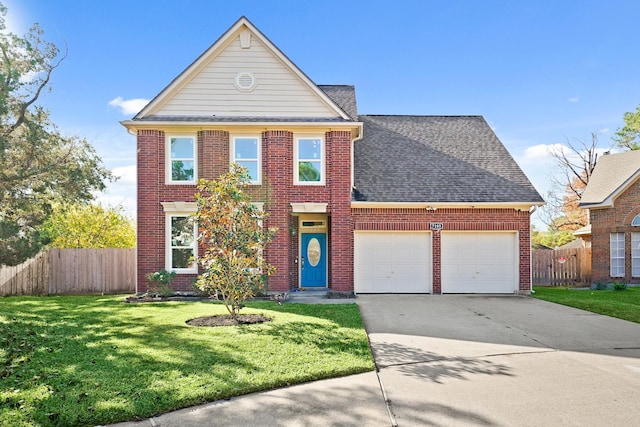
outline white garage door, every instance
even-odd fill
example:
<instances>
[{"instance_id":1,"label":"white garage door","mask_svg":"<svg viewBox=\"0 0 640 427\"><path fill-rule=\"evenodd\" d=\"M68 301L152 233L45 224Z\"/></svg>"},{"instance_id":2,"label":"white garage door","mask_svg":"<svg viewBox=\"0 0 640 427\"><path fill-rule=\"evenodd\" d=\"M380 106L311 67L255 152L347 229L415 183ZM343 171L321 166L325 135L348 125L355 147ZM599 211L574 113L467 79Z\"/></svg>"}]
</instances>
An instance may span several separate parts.
<instances>
[{"instance_id":1,"label":"white garage door","mask_svg":"<svg viewBox=\"0 0 640 427\"><path fill-rule=\"evenodd\" d=\"M354 232L354 288L356 293L431 293L432 277L431 232Z\"/></svg>"},{"instance_id":2,"label":"white garage door","mask_svg":"<svg viewBox=\"0 0 640 427\"><path fill-rule=\"evenodd\" d=\"M441 261L442 293L514 293L518 288L518 245L517 232L442 232L441 239Z\"/></svg>"}]
</instances>

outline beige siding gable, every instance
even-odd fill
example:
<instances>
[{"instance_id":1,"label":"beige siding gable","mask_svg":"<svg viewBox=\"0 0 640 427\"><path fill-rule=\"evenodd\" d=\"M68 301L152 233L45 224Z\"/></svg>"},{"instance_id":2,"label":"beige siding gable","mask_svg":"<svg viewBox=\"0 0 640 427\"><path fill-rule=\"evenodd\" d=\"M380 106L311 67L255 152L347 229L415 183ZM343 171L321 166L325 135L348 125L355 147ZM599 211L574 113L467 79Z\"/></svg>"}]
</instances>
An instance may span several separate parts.
<instances>
[{"instance_id":1,"label":"beige siding gable","mask_svg":"<svg viewBox=\"0 0 640 427\"><path fill-rule=\"evenodd\" d=\"M243 18L228 32L151 102L136 118L141 118L152 115L165 116L271 117L299 117L328 118L345 117L344 113L323 93L290 61L247 21Z\"/></svg>"}]
</instances>

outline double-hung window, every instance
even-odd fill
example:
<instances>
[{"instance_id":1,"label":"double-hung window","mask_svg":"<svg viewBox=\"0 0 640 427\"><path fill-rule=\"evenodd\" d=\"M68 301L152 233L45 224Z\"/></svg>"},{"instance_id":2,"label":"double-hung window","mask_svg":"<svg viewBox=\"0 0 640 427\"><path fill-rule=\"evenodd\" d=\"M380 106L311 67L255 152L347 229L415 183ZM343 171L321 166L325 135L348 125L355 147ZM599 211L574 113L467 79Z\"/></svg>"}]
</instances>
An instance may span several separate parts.
<instances>
[{"instance_id":1,"label":"double-hung window","mask_svg":"<svg viewBox=\"0 0 640 427\"><path fill-rule=\"evenodd\" d=\"M324 139L320 137L296 137L294 153L295 157L294 172L294 183L304 185L323 185L325 182L325 154Z\"/></svg>"},{"instance_id":2,"label":"double-hung window","mask_svg":"<svg viewBox=\"0 0 640 427\"><path fill-rule=\"evenodd\" d=\"M260 160L261 152L261 147L260 138L256 136L233 137L233 144L231 152L232 157L232 161L248 170L251 184L261 184L261 164Z\"/></svg>"},{"instance_id":3,"label":"double-hung window","mask_svg":"<svg viewBox=\"0 0 640 427\"><path fill-rule=\"evenodd\" d=\"M167 269L173 271L187 273L197 272L196 260L197 240L197 230L195 223L190 215L182 214L171 214L167 216L167 235L168 239L167 258Z\"/></svg>"},{"instance_id":4,"label":"double-hung window","mask_svg":"<svg viewBox=\"0 0 640 427\"><path fill-rule=\"evenodd\" d=\"M610 233L610 277L624 277L625 273L625 264L624 260L625 256L625 238L624 233Z\"/></svg>"},{"instance_id":5,"label":"double-hung window","mask_svg":"<svg viewBox=\"0 0 640 427\"><path fill-rule=\"evenodd\" d=\"M640 232L631 232L631 252L632 274L633 277L640 277Z\"/></svg>"},{"instance_id":6,"label":"double-hung window","mask_svg":"<svg viewBox=\"0 0 640 427\"><path fill-rule=\"evenodd\" d=\"M167 138L168 163L167 175L169 183L186 183L193 184L196 180L196 144L194 136L171 136Z\"/></svg>"}]
</instances>

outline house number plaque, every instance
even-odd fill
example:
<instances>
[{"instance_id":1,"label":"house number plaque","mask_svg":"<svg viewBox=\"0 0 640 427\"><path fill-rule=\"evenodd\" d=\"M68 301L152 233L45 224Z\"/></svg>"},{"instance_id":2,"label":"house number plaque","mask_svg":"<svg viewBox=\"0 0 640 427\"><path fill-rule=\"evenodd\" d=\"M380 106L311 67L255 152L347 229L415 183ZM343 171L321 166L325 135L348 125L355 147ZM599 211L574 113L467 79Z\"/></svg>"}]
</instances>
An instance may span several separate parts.
<instances>
[{"instance_id":1,"label":"house number plaque","mask_svg":"<svg viewBox=\"0 0 640 427\"><path fill-rule=\"evenodd\" d=\"M443 229L443 223L430 223L430 230L434 230L438 231Z\"/></svg>"}]
</instances>

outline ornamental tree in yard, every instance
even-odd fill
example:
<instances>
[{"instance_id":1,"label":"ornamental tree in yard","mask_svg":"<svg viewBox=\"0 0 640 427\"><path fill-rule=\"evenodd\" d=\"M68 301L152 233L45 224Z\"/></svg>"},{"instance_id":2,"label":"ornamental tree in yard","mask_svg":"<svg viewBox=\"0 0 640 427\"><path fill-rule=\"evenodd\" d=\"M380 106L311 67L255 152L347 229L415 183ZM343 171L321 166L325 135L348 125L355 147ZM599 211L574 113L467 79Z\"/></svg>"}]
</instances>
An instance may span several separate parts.
<instances>
[{"instance_id":1,"label":"ornamental tree in yard","mask_svg":"<svg viewBox=\"0 0 640 427\"><path fill-rule=\"evenodd\" d=\"M246 300L255 296L261 291L266 289L266 277L274 271L273 267L267 263L263 255L264 249L272 239L277 229L273 228L264 229L263 222L268 214L252 203L249 196L242 190L250 183L248 171L236 164L232 164L229 172L214 180L200 180L195 198L197 205L197 212L194 216L199 228L199 241L206 251L197 261L204 271L197 279L196 286L201 290L207 292L222 301L232 317L237 320L237 315Z\"/></svg>"}]
</instances>

